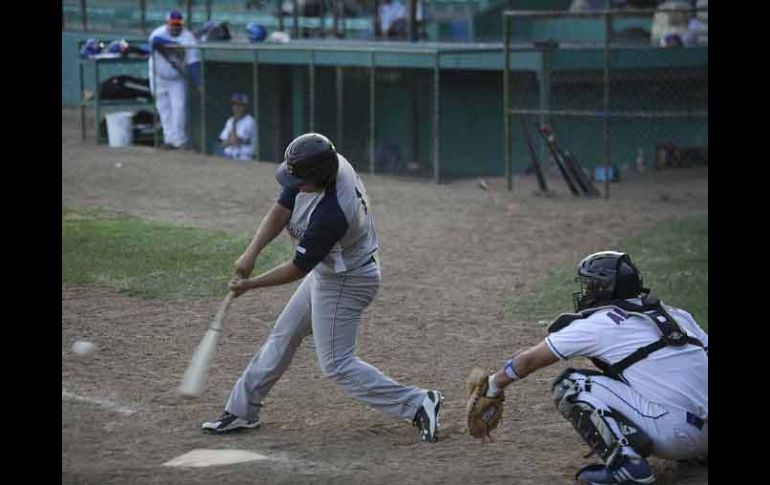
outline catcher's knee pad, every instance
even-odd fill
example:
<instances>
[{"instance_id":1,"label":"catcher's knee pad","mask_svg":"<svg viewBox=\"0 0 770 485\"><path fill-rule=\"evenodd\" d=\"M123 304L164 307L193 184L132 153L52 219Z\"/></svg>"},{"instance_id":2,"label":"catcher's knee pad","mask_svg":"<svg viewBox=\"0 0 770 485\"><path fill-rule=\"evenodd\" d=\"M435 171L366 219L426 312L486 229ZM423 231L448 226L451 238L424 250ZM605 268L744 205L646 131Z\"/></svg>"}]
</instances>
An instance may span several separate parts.
<instances>
[{"instance_id":1,"label":"catcher's knee pad","mask_svg":"<svg viewBox=\"0 0 770 485\"><path fill-rule=\"evenodd\" d=\"M590 395L590 376L599 374L589 371L590 375L573 369L568 369L554 381L553 387L555 404L560 413L571 423L581 437L599 457L600 456L609 466L618 455L618 451L624 446L629 446L642 456L649 456L651 448L651 439L642 429L636 426L627 418Z\"/></svg>"}]
</instances>

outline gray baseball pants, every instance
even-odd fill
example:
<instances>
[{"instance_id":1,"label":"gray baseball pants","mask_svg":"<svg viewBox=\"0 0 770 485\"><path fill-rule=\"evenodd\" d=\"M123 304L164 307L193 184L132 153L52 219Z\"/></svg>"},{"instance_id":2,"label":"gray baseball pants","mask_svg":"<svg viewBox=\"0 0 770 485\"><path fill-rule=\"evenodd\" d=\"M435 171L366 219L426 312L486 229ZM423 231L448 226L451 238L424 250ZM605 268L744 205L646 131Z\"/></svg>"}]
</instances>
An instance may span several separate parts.
<instances>
[{"instance_id":1,"label":"gray baseball pants","mask_svg":"<svg viewBox=\"0 0 770 485\"><path fill-rule=\"evenodd\" d=\"M258 419L262 401L290 364L296 350L307 335L313 334L319 365L324 375L332 380L354 398L394 417L412 419L426 396L426 390L415 387L401 385L355 355L356 338L362 312L374 298L379 288L381 278L378 266L373 263L353 271L332 275L320 274L314 270L306 276L282 312L264 344L251 361L235 385L225 407L226 411L244 419Z\"/></svg>"}]
</instances>

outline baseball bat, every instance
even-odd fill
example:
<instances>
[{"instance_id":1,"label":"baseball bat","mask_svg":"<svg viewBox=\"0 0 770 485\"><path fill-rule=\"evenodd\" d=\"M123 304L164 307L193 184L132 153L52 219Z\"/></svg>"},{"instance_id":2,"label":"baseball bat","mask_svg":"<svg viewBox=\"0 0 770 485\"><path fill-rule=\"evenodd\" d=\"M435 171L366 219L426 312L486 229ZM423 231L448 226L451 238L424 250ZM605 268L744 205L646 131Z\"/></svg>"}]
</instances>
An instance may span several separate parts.
<instances>
[{"instance_id":1,"label":"baseball bat","mask_svg":"<svg viewBox=\"0 0 770 485\"><path fill-rule=\"evenodd\" d=\"M539 127L539 131L544 138L555 162L570 191L574 195L579 196L580 192L571 178L563 162L554 147L555 137L553 131L549 125L544 125Z\"/></svg>"},{"instance_id":2,"label":"baseball bat","mask_svg":"<svg viewBox=\"0 0 770 485\"><path fill-rule=\"evenodd\" d=\"M215 316L197 347L186 370L181 384L179 388L179 392L181 396L189 398L195 398L199 397L204 387L207 373L220 333L222 326L222 322L233 298L233 293L229 292L222 302Z\"/></svg>"},{"instance_id":3,"label":"baseball bat","mask_svg":"<svg viewBox=\"0 0 770 485\"><path fill-rule=\"evenodd\" d=\"M542 192L547 193L548 189L546 183L539 161L535 152L530 134L527 128L526 123L523 117L520 117L521 126L527 145L533 169L535 171L540 189Z\"/></svg>"}]
</instances>

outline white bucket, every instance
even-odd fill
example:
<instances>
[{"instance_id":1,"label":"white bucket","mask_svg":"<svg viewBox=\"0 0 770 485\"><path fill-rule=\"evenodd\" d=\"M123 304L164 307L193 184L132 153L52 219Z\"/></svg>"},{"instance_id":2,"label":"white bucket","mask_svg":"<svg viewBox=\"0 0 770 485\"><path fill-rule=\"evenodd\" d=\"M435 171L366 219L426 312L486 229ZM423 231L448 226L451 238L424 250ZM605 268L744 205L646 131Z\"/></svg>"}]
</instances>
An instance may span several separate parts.
<instances>
[{"instance_id":1,"label":"white bucket","mask_svg":"<svg viewBox=\"0 0 770 485\"><path fill-rule=\"evenodd\" d=\"M116 112L105 115L106 119L108 138L108 143L110 147L124 147L133 144L133 127L132 118L133 114L130 112Z\"/></svg>"}]
</instances>

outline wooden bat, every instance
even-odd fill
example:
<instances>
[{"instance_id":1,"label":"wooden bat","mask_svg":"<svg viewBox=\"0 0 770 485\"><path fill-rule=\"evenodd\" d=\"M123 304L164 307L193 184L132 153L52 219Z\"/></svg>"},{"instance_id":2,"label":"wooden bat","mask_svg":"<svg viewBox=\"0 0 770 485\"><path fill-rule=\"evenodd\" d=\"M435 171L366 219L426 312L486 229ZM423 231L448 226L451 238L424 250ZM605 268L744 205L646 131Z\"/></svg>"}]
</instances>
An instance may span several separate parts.
<instances>
[{"instance_id":1,"label":"wooden bat","mask_svg":"<svg viewBox=\"0 0 770 485\"><path fill-rule=\"evenodd\" d=\"M553 131L549 125L544 125L539 127L539 131L546 141L553 158L567 185L572 194L577 196L582 195L571 178L559 154L554 147L555 137Z\"/></svg>"},{"instance_id":2,"label":"wooden bat","mask_svg":"<svg viewBox=\"0 0 770 485\"><path fill-rule=\"evenodd\" d=\"M197 347L186 370L181 384L178 391L182 397L191 398L195 398L199 397L204 387L207 373L220 333L223 319L228 309L233 298L233 293L229 292L222 302L214 318Z\"/></svg>"},{"instance_id":3,"label":"wooden bat","mask_svg":"<svg viewBox=\"0 0 770 485\"><path fill-rule=\"evenodd\" d=\"M536 174L539 186L542 192L547 193L548 189L546 183L540 164L534 149L531 137L525 122L524 117L520 117L521 127L527 144L532 166Z\"/></svg>"}]
</instances>

